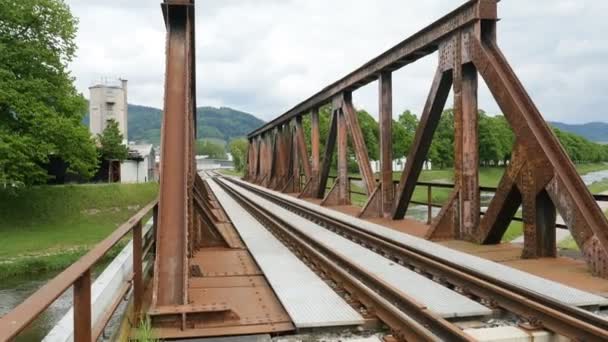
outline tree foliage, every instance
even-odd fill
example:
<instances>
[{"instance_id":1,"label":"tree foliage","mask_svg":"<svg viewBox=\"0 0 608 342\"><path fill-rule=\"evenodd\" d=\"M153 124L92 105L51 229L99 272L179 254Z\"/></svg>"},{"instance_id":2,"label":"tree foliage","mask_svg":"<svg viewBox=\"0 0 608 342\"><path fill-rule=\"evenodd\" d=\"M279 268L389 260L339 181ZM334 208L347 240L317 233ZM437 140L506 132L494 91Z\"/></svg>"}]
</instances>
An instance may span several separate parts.
<instances>
[{"instance_id":1,"label":"tree foliage","mask_svg":"<svg viewBox=\"0 0 608 342\"><path fill-rule=\"evenodd\" d=\"M105 160L115 160L124 161L128 156L128 148L123 143L124 138L119 129L118 123L115 120L109 119L106 126L102 134L98 134L98 142L99 144L98 149L100 157Z\"/></svg>"},{"instance_id":2,"label":"tree foliage","mask_svg":"<svg viewBox=\"0 0 608 342\"><path fill-rule=\"evenodd\" d=\"M232 155L235 168L238 171L243 171L245 167L247 162L246 157L247 159L247 155L248 141L242 137L241 139L236 139L231 142L229 146L231 155Z\"/></svg>"},{"instance_id":3,"label":"tree foliage","mask_svg":"<svg viewBox=\"0 0 608 342\"><path fill-rule=\"evenodd\" d=\"M226 152L224 146L210 141L196 140L196 155L203 155L207 156L212 159L226 159Z\"/></svg>"},{"instance_id":4,"label":"tree foliage","mask_svg":"<svg viewBox=\"0 0 608 342\"><path fill-rule=\"evenodd\" d=\"M491 116L480 110L479 115L479 148L480 166L491 166L506 165L510 159L515 138L505 117L501 115ZM435 168L448 168L454 166L454 116L453 109L446 109L442 114L433 138L427 159L431 161ZM608 145L603 145L592 142L580 136L554 128L557 137L572 160L576 163L599 162L608 162ZM393 159L406 157L411 149L419 122L417 115L406 109L393 123L392 135L393 139ZM370 160L377 160L379 156L379 124L366 110L358 110L358 117L360 125L368 150ZM326 105L320 109L319 122L321 154L324 150L329 128L331 107ZM310 156L310 116L306 115L303 120L303 127L306 137L308 152ZM349 160L349 171L357 172L358 168L354 160L354 151L349 140L348 152ZM336 166L336 156L335 152L332 167Z\"/></svg>"},{"instance_id":5,"label":"tree foliage","mask_svg":"<svg viewBox=\"0 0 608 342\"><path fill-rule=\"evenodd\" d=\"M85 178L92 177L97 167L97 155L94 143L87 129L81 123L86 110L86 103L82 95L77 93L67 66L75 55L76 46L74 41L76 34L77 19L73 17L63 0L9 0L3 2L0 12L0 182L14 186L28 185L46 182L48 177L45 168L50 156L61 159L68 163L68 172L79 174Z\"/></svg>"}]
</instances>

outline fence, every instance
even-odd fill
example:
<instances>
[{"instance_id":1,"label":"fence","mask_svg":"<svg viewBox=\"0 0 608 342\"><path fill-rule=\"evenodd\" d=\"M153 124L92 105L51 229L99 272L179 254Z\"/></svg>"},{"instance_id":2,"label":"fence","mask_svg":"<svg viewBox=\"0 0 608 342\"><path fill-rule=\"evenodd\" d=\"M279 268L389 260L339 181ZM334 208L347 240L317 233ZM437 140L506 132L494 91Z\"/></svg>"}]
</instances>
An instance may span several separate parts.
<instances>
[{"instance_id":1,"label":"fence","mask_svg":"<svg viewBox=\"0 0 608 342\"><path fill-rule=\"evenodd\" d=\"M433 203L432 198L433 188L453 189L455 185L450 183L428 182L417 182L417 186L426 187L427 191L427 199L425 202L413 200L410 201L411 204L422 205L427 207L427 224L431 223L433 218L432 211L433 208L442 208L444 203ZM608 195L598 194L593 194L595 201L608 202ZM496 187L489 187L479 186L479 192L487 192L496 193L497 189ZM349 196L353 194L368 196L367 193L355 190L352 190L352 186L348 186ZM360 181L364 180L360 177L349 176L348 178L351 185L353 181ZM523 217L514 216L511 221L523 222ZM569 228L564 224L556 223L556 228L567 229ZM397 179L393 181L395 188L400 183ZM325 189L327 190L331 189L331 185L329 181ZM335 180L336 176L330 176L327 178ZM482 210L479 215L483 216L486 212ZM379 182L379 179L375 180Z\"/></svg>"},{"instance_id":2,"label":"fence","mask_svg":"<svg viewBox=\"0 0 608 342\"><path fill-rule=\"evenodd\" d=\"M73 285L74 341L92 341L98 339L122 300L131 288L133 289L133 303L135 315L139 316L142 306L144 290L143 262L150 253L155 243L158 206L158 201L154 200L143 208L108 237L97 245L84 256L50 281L13 310L0 319L0 340L12 340L24 330L60 296ZM107 311L101 315L99 322L93 327L92 322L91 291L92 278L91 273L96 264L120 241L132 231L133 235L133 272L129 280L121 289ZM143 219L152 213L153 226L150 230L146 239L142 235Z\"/></svg>"}]
</instances>

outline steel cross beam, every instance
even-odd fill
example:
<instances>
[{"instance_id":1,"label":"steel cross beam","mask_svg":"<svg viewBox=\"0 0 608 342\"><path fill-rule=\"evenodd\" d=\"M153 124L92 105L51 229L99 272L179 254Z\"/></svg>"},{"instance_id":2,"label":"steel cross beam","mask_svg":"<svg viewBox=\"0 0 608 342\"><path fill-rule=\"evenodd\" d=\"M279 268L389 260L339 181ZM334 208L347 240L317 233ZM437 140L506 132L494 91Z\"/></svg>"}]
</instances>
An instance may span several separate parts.
<instances>
[{"instance_id":1,"label":"steel cross beam","mask_svg":"<svg viewBox=\"0 0 608 342\"><path fill-rule=\"evenodd\" d=\"M415 61L436 51L442 39L456 31L482 19L495 20L497 17L496 0L470 0L450 13L400 43L341 79L326 87L308 99L302 102L275 119L250 133L247 137L252 137L268 131L278 125L287 123L295 117L301 115L331 102L334 97L345 92L351 92L376 80L382 72L391 72Z\"/></svg>"}]
</instances>

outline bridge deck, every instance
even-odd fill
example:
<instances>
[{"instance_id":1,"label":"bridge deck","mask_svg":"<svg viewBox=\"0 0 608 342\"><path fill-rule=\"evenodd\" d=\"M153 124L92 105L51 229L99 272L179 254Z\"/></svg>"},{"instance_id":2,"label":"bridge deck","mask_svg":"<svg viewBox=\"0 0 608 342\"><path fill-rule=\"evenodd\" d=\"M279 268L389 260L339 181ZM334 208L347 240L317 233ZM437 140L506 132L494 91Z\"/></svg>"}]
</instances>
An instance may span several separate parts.
<instances>
[{"instance_id":1,"label":"bridge deck","mask_svg":"<svg viewBox=\"0 0 608 342\"><path fill-rule=\"evenodd\" d=\"M402 292L410 296L436 313L444 317L465 317L489 315L493 312L484 306L427 278L376 253L326 229L242 188L227 184L238 191L279 215L297 229L313 239L345 256L363 268L371 271L378 277Z\"/></svg>"},{"instance_id":2,"label":"bridge deck","mask_svg":"<svg viewBox=\"0 0 608 342\"><path fill-rule=\"evenodd\" d=\"M522 259L523 243L506 243L486 245L482 245L460 240L447 240L437 242L449 248L489 260L557 282L585 291L608 297L608 282L591 274L587 265L582 258L572 253L563 252L563 255L556 258ZM402 220L393 220L386 218L367 218L363 220L376 224L407 234L423 238L431 227L422 222L406 218ZM355 205L342 205L340 206L328 206L327 208L355 217L359 214L361 208ZM314 204L319 205L321 200L307 197L304 201ZM299 194L288 194L295 197Z\"/></svg>"},{"instance_id":3,"label":"bridge deck","mask_svg":"<svg viewBox=\"0 0 608 342\"><path fill-rule=\"evenodd\" d=\"M364 323L363 317L358 313L267 230L252 216L218 186L214 181L210 180L209 184L216 197L233 223L272 287L297 328L356 325Z\"/></svg>"},{"instance_id":4,"label":"bridge deck","mask_svg":"<svg viewBox=\"0 0 608 342\"><path fill-rule=\"evenodd\" d=\"M519 270L521 266L513 268L491 261L492 257L482 258L453 249L404 233L348 215L342 212L319 206L304 200L299 199L252 184L246 183L261 190L269 192L329 215L345 222L354 223L363 230L372 231L394 240L420 249L442 257L448 260L457 260L468 267L528 289L545 295L571 305L581 306L608 305L608 299L601 296L584 291ZM469 244L456 244L452 244L465 249ZM556 269L552 269L549 272L560 272ZM543 272L547 272L545 268Z\"/></svg>"}]
</instances>

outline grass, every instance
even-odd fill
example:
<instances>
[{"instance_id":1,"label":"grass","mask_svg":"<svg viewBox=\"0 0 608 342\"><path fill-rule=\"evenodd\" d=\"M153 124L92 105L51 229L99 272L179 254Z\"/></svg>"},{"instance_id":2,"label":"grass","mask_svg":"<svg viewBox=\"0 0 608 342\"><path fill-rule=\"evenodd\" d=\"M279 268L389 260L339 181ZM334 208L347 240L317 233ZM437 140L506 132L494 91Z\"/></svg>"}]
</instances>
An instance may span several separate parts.
<instances>
[{"instance_id":1,"label":"grass","mask_svg":"<svg viewBox=\"0 0 608 342\"><path fill-rule=\"evenodd\" d=\"M152 331L152 327L151 322L149 317L144 318L146 319L142 319L136 333L137 335L137 339L138 341L147 342L155 342L159 341L158 339L154 338Z\"/></svg>"},{"instance_id":2,"label":"grass","mask_svg":"<svg viewBox=\"0 0 608 342\"><path fill-rule=\"evenodd\" d=\"M0 192L0 233L2 237L0 241L0 278L13 275L59 270L75 261L91 247L106 237L157 195L158 187L156 183L138 184L69 185L63 186L41 186L23 190L16 195Z\"/></svg>"},{"instance_id":3,"label":"grass","mask_svg":"<svg viewBox=\"0 0 608 342\"><path fill-rule=\"evenodd\" d=\"M221 174L228 176L232 176L243 177L244 175L244 169L243 171L239 171L232 169L220 169L218 172Z\"/></svg>"},{"instance_id":4,"label":"grass","mask_svg":"<svg viewBox=\"0 0 608 342\"><path fill-rule=\"evenodd\" d=\"M588 187L591 193L596 194L597 194L608 191L608 179L606 179L601 181L595 182Z\"/></svg>"},{"instance_id":5,"label":"grass","mask_svg":"<svg viewBox=\"0 0 608 342\"><path fill-rule=\"evenodd\" d=\"M608 164L606 163L591 163L589 164L579 164L575 165L577 170L579 174L583 175L592 172L600 171L608 169Z\"/></svg>"}]
</instances>

